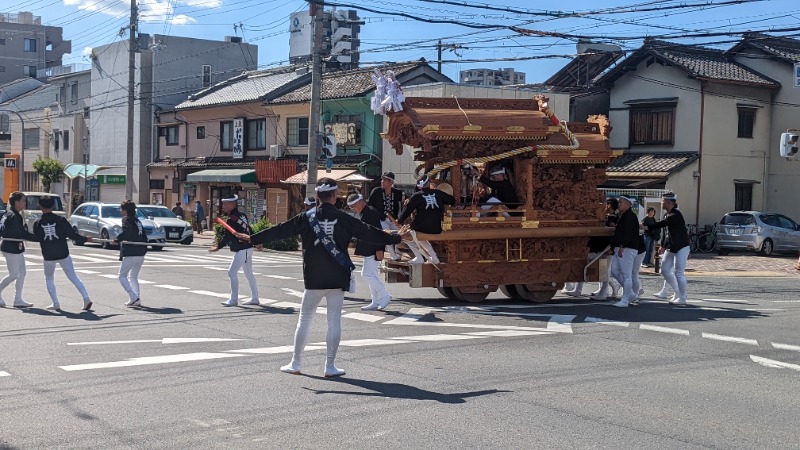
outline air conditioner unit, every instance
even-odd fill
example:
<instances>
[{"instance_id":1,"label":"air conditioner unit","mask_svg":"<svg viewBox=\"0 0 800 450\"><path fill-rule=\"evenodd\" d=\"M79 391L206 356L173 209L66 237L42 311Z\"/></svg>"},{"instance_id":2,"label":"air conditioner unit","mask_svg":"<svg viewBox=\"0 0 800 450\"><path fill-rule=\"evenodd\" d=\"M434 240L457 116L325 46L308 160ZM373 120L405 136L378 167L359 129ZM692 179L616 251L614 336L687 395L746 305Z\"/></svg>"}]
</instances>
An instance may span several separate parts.
<instances>
[{"instance_id":1,"label":"air conditioner unit","mask_svg":"<svg viewBox=\"0 0 800 450\"><path fill-rule=\"evenodd\" d=\"M269 151L269 155L270 159L276 159L281 158L285 156L285 146L281 145L270 145Z\"/></svg>"},{"instance_id":2,"label":"air conditioner unit","mask_svg":"<svg viewBox=\"0 0 800 450\"><path fill-rule=\"evenodd\" d=\"M795 159L798 155L798 147L800 147L800 133L796 130L788 130L790 132L782 133L780 143L780 155L788 159Z\"/></svg>"}]
</instances>

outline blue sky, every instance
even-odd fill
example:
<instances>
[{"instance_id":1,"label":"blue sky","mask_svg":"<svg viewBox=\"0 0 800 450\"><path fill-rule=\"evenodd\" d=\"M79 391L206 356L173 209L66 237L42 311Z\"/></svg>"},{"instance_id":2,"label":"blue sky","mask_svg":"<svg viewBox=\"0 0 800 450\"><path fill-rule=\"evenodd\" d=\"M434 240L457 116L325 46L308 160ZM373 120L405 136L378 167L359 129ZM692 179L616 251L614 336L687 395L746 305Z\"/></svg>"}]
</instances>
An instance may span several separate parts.
<instances>
[{"instance_id":1,"label":"blue sky","mask_svg":"<svg viewBox=\"0 0 800 450\"><path fill-rule=\"evenodd\" d=\"M511 67L527 73L527 82L541 82L565 64L567 56L575 53L575 36L585 36L600 42L617 44L626 49L637 49L643 36L665 37L679 43L709 43L719 48L729 47L732 36L684 37L700 33L737 32L746 30L763 31L779 28L800 27L800 14L796 11L797 0L746 0L743 4L716 5L731 0L662 0L566 1L559 3L534 3L527 0L483 1L495 9L473 8L448 3L481 3L468 0L449 1L423 0L340 0L339 3L366 7L375 11L360 10L359 15L367 22L362 28L362 62L405 61L424 57L434 65L437 57L436 40L462 47L454 51L445 50L443 72L455 80L459 70L475 67ZM241 35L245 41L259 46L259 65L272 66L288 60L289 16L293 11L308 11L307 2L299 0L139 0L143 32L221 40L226 35ZM49 25L63 26L65 39L72 39L73 52L64 63L86 63L85 49L110 43L121 38L118 31L128 23L129 0L4 0L3 12L31 11ZM539 32L558 32L568 36L526 36L509 28L518 27ZM398 16L398 12L435 21L450 20L461 24L426 23ZM580 12L567 17L552 17L555 6L566 12ZM677 5L693 5L688 7L647 11L642 9L673 7ZM800 37L800 31L775 33ZM488 25L508 27L501 29L479 29ZM531 60L507 61L514 58L541 58Z\"/></svg>"}]
</instances>

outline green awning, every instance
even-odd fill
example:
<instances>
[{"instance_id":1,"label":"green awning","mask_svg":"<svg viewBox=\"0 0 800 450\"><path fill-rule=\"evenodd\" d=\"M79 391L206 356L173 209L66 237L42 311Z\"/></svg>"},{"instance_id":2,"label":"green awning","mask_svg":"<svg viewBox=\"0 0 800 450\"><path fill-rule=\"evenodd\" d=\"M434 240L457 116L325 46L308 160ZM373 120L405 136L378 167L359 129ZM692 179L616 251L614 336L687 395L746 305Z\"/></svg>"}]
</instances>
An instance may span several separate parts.
<instances>
[{"instance_id":1,"label":"green awning","mask_svg":"<svg viewBox=\"0 0 800 450\"><path fill-rule=\"evenodd\" d=\"M239 183L257 183L256 175L254 169L208 169L195 172L187 175L186 182L216 182Z\"/></svg>"}]
</instances>

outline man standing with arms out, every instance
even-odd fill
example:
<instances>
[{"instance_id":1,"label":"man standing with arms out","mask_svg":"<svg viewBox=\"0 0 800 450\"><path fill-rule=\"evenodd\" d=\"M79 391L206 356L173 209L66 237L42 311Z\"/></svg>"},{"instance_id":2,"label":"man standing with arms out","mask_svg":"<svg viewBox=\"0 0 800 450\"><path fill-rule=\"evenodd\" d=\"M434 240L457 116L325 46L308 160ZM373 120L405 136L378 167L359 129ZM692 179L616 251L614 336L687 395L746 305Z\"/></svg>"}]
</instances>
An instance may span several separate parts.
<instances>
[{"instance_id":1,"label":"man standing with arms out","mask_svg":"<svg viewBox=\"0 0 800 450\"><path fill-rule=\"evenodd\" d=\"M660 250L663 254L662 273L666 283L660 292L653 295L657 298L667 299L666 284L674 290L674 295L669 303L676 305L687 305L687 282L685 276L685 272L690 250L688 233L685 221L677 206L677 196L670 192L662 195L662 208L666 213L665 219L645 228L645 230L656 230L666 227L668 232L662 237L662 246Z\"/></svg>"},{"instance_id":2,"label":"man standing with arms out","mask_svg":"<svg viewBox=\"0 0 800 450\"><path fill-rule=\"evenodd\" d=\"M147 245L140 245L134 243L147 243L147 236L141 223L136 216L136 204L128 199L120 204L122 219L122 231L114 241L120 246L120 259L121 263L118 276L120 283L130 298L124 305L130 308L141 307L138 275L142 267L147 249ZM131 242L131 244L123 244L124 241Z\"/></svg>"},{"instance_id":3,"label":"man standing with arms out","mask_svg":"<svg viewBox=\"0 0 800 450\"><path fill-rule=\"evenodd\" d=\"M645 252L642 267L652 267L652 261L654 245L656 241L660 238L660 229L655 229L644 232ZM655 216L655 209L652 207L647 207L647 216L642 221L642 225L645 227L650 227L656 223Z\"/></svg>"},{"instance_id":4,"label":"man standing with arms out","mask_svg":"<svg viewBox=\"0 0 800 450\"><path fill-rule=\"evenodd\" d=\"M612 306L619 307L628 307L630 303L636 301L638 293L633 290L632 272L634 263L638 253L639 243L639 223L632 209L633 200L621 195L618 200L618 205L620 216L611 241L611 245L614 252L613 275L622 286L623 290L622 298Z\"/></svg>"},{"instance_id":5,"label":"man standing with arms out","mask_svg":"<svg viewBox=\"0 0 800 450\"><path fill-rule=\"evenodd\" d=\"M407 205L396 220L401 224L410 217L412 213L417 212L409 228L415 231L430 234L442 234L441 224L444 214L444 205L455 205L455 198L440 190L434 190L431 186L431 179L426 175L422 175L417 184L420 190L411 196ZM408 264L423 264L425 260L420 250L420 246L427 252L433 264L439 264L439 258L429 242L425 240L419 241L415 240L405 242L416 256Z\"/></svg>"},{"instance_id":6,"label":"man standing with arms out","mask_svg":"<svg viewBox=\"0 0 800 450\"><path fill-rule=\"evenodd\" d=\"M228 269L228 275L230 280L231 298L221 304L226 307L238 305L239 297L238 293L239 289L238 270L242 268L249 285L251 293L251 299L242 305L260 305L257 283L252 269L253 247L250 243L239 239L226 229L223 229L223 235L219 243L208 250L214 252L229 245L231 251L235 253L234 257ZM228 215L227 224L237 232L249 235L252 231L246 215L238 211L237 204L239 199L237 195L222 200L222 212Z\"/></svg>"},{"instance_id":7,"label":"man standing with arms out","mask_svg":"<svg viewBox=\"0 0 800 450\"><path fill-rule=\"evenodd\" d=\"M181 206L181 202L177 202L175 207L173 209L172 207L172 212L181 219L185 218L184 217L184 212Z\"/></svg>"},{"instance_id":8,"label":"man standing with arms out","mask_svg":"<svg viewBox=\"0 0 800 450\"><path fill-rule=\"evenodd\" d=\"M363 256L363 263L361 276L367 283L369 287L371 296L371 303L361 308L363 310L384 310L391 300L391 297L379 277L378 266L383 258L384 246L375 244L364 240L359 239L356 244L355 255ZM351 194L348 198L347 204L354 211L361 216L361 221L376 228L381 228L380 217L380 211L367 204L361 195L357 194Z\"/></svg>"},{"instance_id":9,"label":"man standing with arms out","mask_svg":"<svg viewBox=\"0 0 800 450\"><path fill-rule=\"evenodd\" d=\"M22 294L26 272L24 255L25 247L23 242L3 240L0 249L7 263L8 273L0 282L0 294L11 282L15 282L15 298L12 306L19 308L27 308L34 305L22 300ZM27 206L27 199L22 192L15 191L9 196L8 209L0 221L0 233L4 238L23 239L35 241L36 237L24 228L21 214ZM0 307L4 307L5 303L0 295Z\"/></svg>"},{"instance_id":10,"label":"man standing with arms out","mask_svg":"<svg viewBox=\"0 0 800 450\"><path fill-rule=\"evenodd\" d=\"M400 236L388 234L379 229L367 225L335 207L337 184L335 180L326 177L318 180L316 190L320 206L298 215L288 221L250 236L238 232L236 237L257 244L262 244L296 235L301 235L303 252L303 271L305 290L303 295L300 314L294 338L294 351L291 363L280 368L283 372L297 374L301 372L302 354L308 339L314 315L323 297L327 299L327 355L324 377L344 376L345 371L335 366L335 360L341 337L341 315L345 291L349 290L351 273L354 267L346 251L348 245L353 237L383 245L392 245L400 242Z\"/></svg>"},{"instance_id":11,"label":"man standing with arms out","mask_svg":"<svg viewBox=\"0 0 800 450\"><path fill-rule=\"evenodd\" d=\"M60 311L60 305L56 290L54 279L54 274L57 264L61 267L64 273L78 290L84 300L82 310L86 311L90 309L92 305L84 285L75 272L73 263L69 253L68 240L72 239L81 246L92 239L84 237L75 232L69 222L64 217L52 213L55 202L51 196L43 196L39 201L39 205L42 212L41 218L34 223L33 231L39 241L44 262L44 270L46 286L53 303L45 309Z\"/></svg>"},{"instance_id":12,"label":"man standing with arms out","mask_svg":"<svg viewBox=\"0 0 800 450\"><path fill-rule=\"evenodd\" d=\"M398 218L403 200L403 191L394 188L395 176L394 172L385 172L381 177L381 186L373 189L368 198L367 203L372 207L381 213L381 225L383 229L394 230L398 229L392 219ZM394 261L399 260L400 256L398 255L394 246L388 246L387 250Z\"/></svg>"},{"instance_id":13,"label":"man standing with arms out","mask_svg":"<svg viewBox=\"0 0 800 450\"><path fill-rule=\"evenodd\" d=\"M195 230L199 233L203 231L203 220L205 220L205 214L204 209L200 201L201 200L196 200L195 205Z\"/></svg>"}]
</instances>

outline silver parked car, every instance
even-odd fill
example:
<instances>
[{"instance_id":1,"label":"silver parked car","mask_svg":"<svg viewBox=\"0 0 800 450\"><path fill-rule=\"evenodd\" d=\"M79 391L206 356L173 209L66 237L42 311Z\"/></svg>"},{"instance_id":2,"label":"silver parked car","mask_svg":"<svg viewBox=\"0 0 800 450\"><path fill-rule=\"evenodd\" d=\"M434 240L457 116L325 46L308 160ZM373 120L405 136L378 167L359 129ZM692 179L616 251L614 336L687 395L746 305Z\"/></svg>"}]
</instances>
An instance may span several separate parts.
<instances>
[{"instance_id":1,"label":"silver parked car","mask_svg":"<svg viewBox=\"0 0 800 450\"><path fill-rule=\"evenodd\" d=\"M800 227L796 222L784 215L776 213L752 211L740 211L726 214L721 220L717 227L716 248L719 254L724 254L732 250L756 251L763 255L769 255L774 252L789 253L797 253L800 248Z\"/></svg>"},{"instance_id":2,"label":"silver parked car","mask_svg":"<svg viewBox=\"0 0 800 450\"><path fill-rule=\"evenodd\" d=\"M167 242L173 242L187 245L193 243L193 230L191 224L181 219L165 206L157 205L137 205L137 211L140 211L147 218L162 226L165 230Z\"/></svg>"},{"instance_id":3,"label":"silver parked car","mask_svg":"<svg viewBox=\"0 0 800 450\"><path fill-rule=\"evenodd\" d=\"M122 217L119 204L90 202L81 204L73 213L69 220L74 230L83 236L104 239L115 239L122 231L121 225ZM137 217L141 222L150 243L157 244L164 244L166 238L164 228L156 223L146 218L137 207ZM153 250L161 250L164 246L152 245ZM111 244L103 243L103 248L111 248Z\"/></svg>"}]
</instances>

